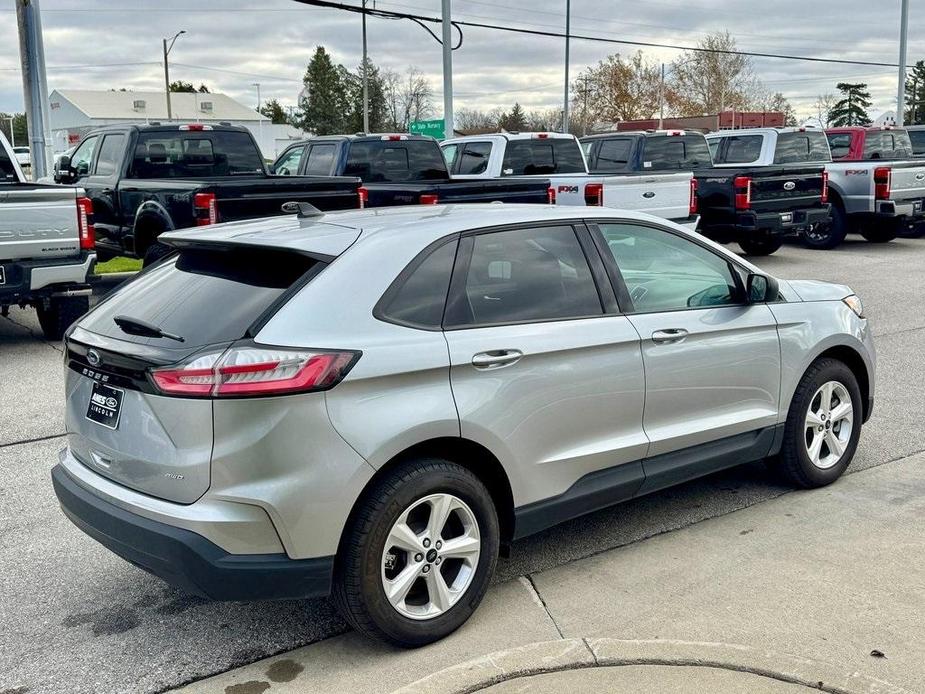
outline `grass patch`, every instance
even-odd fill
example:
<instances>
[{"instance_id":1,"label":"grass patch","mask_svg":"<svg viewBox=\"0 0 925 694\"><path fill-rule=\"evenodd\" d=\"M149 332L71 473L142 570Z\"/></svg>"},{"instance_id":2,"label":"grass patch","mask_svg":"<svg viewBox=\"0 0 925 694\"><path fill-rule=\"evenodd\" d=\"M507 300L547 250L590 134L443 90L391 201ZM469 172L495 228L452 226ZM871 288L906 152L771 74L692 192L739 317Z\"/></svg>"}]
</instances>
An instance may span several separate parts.
<instances>
[{"instance_id":1,"label":"grass patch","mask_svg":"<svg viewBox=\"0 0 925 694\"><path fill-rule=\"evenodd\" d=\"M130 272L139 271L142 266L142 261L137 259L133 259L122 257L116 257L106 262L98 263L95 268L95 274L99 275L113 273Z\"/></svg>"}]
</instances>

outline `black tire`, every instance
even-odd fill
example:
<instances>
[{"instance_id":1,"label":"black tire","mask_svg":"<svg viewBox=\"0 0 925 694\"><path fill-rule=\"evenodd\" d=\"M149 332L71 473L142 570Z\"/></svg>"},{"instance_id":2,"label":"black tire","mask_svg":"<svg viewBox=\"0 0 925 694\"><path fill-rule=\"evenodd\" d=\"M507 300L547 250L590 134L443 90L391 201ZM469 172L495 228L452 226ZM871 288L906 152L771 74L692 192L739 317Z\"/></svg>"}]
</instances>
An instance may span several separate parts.
<instances>
[{"instance_id":1,"label":"black tire","mask_svg":"<svg viewBox=\"0 0 925 694\"><path fill-rule=\"evenodd\" d=\"M843 242L847 235L850 223L844 209L838 204L833 204L831 208L831 221L817 224L802 234L804 244L808 247L817 250L829 250L835 248Z\"/></svg>"},{"instance_id":2,"label":"black tire","mask_svg":"<svg viewBox=\"0 0 925 694\"><path fill-rule=\"evenodd\" d=\"M360 633L402 647L418 647L444 638L465 623L480 603L487 589L497 561L500 535L496 509L488 490L472 472L456 464L440 459L427 458L410 461L390 471L369 490L359 502L342 540L335 572L332 597L337 608L349 624ZM386 540L393 525L405 510L424 497L440 492L449 493L464 501L472 511L478 524L481 546L474 576L462 597L443 614L426 620L414 619L402 615L388 601L381 580L382 563Z\"/></svg>"},{"instance_id":3,"label":"black tire","mask_svg":"<svg viewBox=\"0 0 925 694\"><path fill-rule=\"evenodd\" d=\"M897 236L895 229L873 228L862 228L860 232L863 237L869 242L874 243L886 243L894 240Z\"/></svg>"},{"instance_id":4,"label":"black tire","mask_svg":"<svg viewBox=\"0 0 925 694\"><path fill-rule=\"evenodd\" d=\"M102 263L107 262L117 257L115 253L108 251L102 251L96 248L97 262Z\"/></svg>"},{"instance_id":5,"label":"black tire","mask_svg":"<svg viewBox=\"0 0 925 694\"><path fill-rule=\"evenodd\" d=\"M783 244L783 238L755 238L741 239L737 242L747 256L765 256L775 253Z\"/></svg>"},{"instance_id":6,"label":"black tire","mask_svg":"<svg viewBox=\"0 0 925 694\"><path fill-rule=\"evenodd\" d=\"M155 263L167 255L171 253L173 249L165 244L154 241L146 250L143 258L142 267L145 268Z\"/></svg>"},{"instance_id":7,"label":"black tire","mask_svg":"<svg viewBox=\"0 0 925 694\"><path fill-rule=\"evenodd\" d=\"M779 456L771 462L772 469L787 482L798 488L815 488L830 484L841 476L852 460L857 448L862 422L862 397L855 375L843 362L829 358L822 358L812 364L802 378L792 399L785 428L784 440ZM852 428L848 442L840 459L831 468L820 468L811 461L807 448L805 420L808 409L819 388L829 381L836 381L844 386L850 396L853 412Z\"/></svg>"},{"instance_id":8,"label":"black tire","mask_svg":"<svg viewBox=\"0 0 925 694\"><path fill-rule=\"evenodd\" d=\"M82 316L89 311L89 297L85 296L61 297L52 298L47 308L42 304L37 306L38 319L45 339L52 341L58 341L62 339L67 329Z\"/></svg>"}]
</instances>

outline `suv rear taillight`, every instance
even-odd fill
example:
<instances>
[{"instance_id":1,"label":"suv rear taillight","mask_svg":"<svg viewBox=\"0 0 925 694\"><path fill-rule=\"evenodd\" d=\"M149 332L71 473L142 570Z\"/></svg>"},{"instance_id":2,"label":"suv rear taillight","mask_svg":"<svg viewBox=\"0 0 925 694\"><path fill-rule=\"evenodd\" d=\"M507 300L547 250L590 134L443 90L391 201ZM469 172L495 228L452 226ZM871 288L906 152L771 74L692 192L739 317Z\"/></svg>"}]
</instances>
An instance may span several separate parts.
<instances>
[{"instance_id":1,"label":"suv rear taillight","mask_svg":"<svg viewBox=\"0 0 925 694\"><path fill-rule=\"evenodd\" d=\"M875 192L875 200L889 200L891 195L891 167L877 167L874 172Z\"/></svg>"},{"instance_id":2,"label":"suv rear taillight","mask_svg":"<svg viewBox=\"0 0 925 694\"><path fill-rule=\"evenodd\" d=\"M749 210L751 206L751 199L752 179L747 176L739 176L734 178L735 210L740 211Z\"/></svg>"},{"instance_id":3,"label":"suv rear taillight","mask_svg":"<svg viewBox=\"0 0 925 694\"><path fill-rule=\"evenodd\" d=\"M419 198L419 203L423 205L436 205L439 201L439 196L436 194L421 194Z\"/></svg>"},{"instance_id":4,"label":"suv rear taillight","mask_svg":"<svg viewBox=\"0 0 925 694\"><path fill-rule=\"evenodd\" d=\"M585 204L588 206L603 206L604 202L603 201L604 187L602 183L590 183L585 186L585 191L584 195L585 199Z\"/></svg>"},{"instance_id":5,"label":"suv rear taillight","mask_svg":"<svg viewBox=\"0 0 925 694\"><path fill-rule=\"evenodd\" d=\"M361 187L357 189L359 209L363 209L367 207L369 197L369 193L368 189L364 187Z\"/></svg>"},{"instance_id":6,"label":"suv rear taillight","mask_svg":"<svg viewBox=\"0 0 925 694\"><path fill-rule=\"evenodd\" d=\"M259 346L232 346L225 351L201 355L181 365L154 369L150 373L151 381L160 392L166 395L209 398L269 396L327 390L338 384L358 360L360 353L353 351L321 351Z\"/></svg>"},{"instance_id":7,"label":"suv rear taillight","mask_svg":"<svg viewBox=\"0 0 925 694\"><path fill-rule=\"evenodd\" d=\"M557 193L555 187L549 187L547 190L547 196L548 204L552 205L556 205Z\"/></svg>"},{"instance_id":8,"label":"suv rear taillight","mask_svg":"<svg viewBox=\"0 0 925 694\"><path fill-rule=\"evenodd\" d=\"M695 215L698 211L698 200L697 195L698 187L698 183L696 179L692 178L690 182L689 214L690 215Z\"/></svg>"},{"instance_id":9,"label":"suv rear taillight","mask_svg":"<svg viewBox=\"0 0 925 694\"><path fill-rule=\"evenodd\" d=\"M822 184L821 203L828 203L829 193L829 175L827 171L823 171L822 176Z\"/></svg>"},{"instance_id":10,"label":"suv rear taillight","mask_svg":"<svg viewBox=\"0 0 925 694\"><path fill-rule=\"evenodd\" d=\"M217 199L215 193L195 193L193 202L195 222L197 226L203 226L217 223L218 217Z\"/></svg>"},{"instance_id":11,"label":"suv rear taillight","mask_svg":"<svg viewBox=\"0 0 925 694\"><path fill-rule=\"evenodd\" d=\"M95 245L95 231L93 221L93 208L91 199L84 197L76 198L78 225L79 246L80 250L93 250Z\"/></svg>"}]
</instances>

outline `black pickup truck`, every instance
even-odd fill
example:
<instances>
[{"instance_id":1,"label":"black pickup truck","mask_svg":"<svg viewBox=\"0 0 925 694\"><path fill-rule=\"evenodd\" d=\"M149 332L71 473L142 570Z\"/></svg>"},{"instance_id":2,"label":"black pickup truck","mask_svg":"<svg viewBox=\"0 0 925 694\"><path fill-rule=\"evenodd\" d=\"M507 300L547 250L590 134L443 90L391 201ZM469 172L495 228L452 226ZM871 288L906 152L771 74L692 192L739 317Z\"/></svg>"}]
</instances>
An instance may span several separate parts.
<instances>
[{"instance_id":1,"label":"black pickup truck","mask_svg":"<svg viewBox=\"0 0 925 694\"><path fill-rule=\"evenodd\" d=\"M278 157L271 169L277 176L296 175L356 176L362 180L361 195L366 206L377 207L396 205L477 202L548 203L552 201L549 181L544 179L511 177L500 180L472 180L452 179L437 140L426 136L402 134L351 135L321 136L293 144Z\"/></svg>"},{"instance_id":2,"label":"black pickup truck","mask_svg":"<svg viewBox=\"0 0 925 694\"><path fill-rule=\"evenodd\" d=\"M99 260L121 255L145 259L146 265L167 252L167 247L155 241L163 231L282 214L281 205L288 201L309 202L323 210L355 209L360 204L358 179L312 176L286 177L269 175L257 145L250 132L240 126L195 124L111 125L89 133L70 156L60 159L55 175L55 182L79 185L92 201Z\"/></svg>"}]
</instances>

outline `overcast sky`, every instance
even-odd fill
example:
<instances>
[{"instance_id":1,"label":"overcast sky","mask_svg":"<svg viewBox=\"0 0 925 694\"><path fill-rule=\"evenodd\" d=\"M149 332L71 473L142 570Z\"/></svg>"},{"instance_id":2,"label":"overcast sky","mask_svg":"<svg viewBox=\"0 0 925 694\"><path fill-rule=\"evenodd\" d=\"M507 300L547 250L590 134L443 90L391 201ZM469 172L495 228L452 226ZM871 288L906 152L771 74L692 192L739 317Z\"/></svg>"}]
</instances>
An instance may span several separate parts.
<instances>
[{"instance_id":1,"label":"overcast sky","mask_svg":"<svg viewBox=\"0 0 925 694\"><path fill-rule=\"evenodd\" d=\"M295 105L306 63L317 45L324 44L339 62L355 67L361 56L360 15L311 7L288 0L168 0L161 2L130 0L41 0L49 88L162 89L161 39L185 28L170 56L172 78L198 83L256 105L255 81L260 83L262 99L277 98L285 105ZM729 29L743 50L892 63L898 62L899 0L844 0L814 3L803 0L643 0L572 0L572 32L617 39L691 45L708 32ZM467 28L462 48L454 52L455 107L507 108L518 100L526 109L560 107L562 98L564 40ZM836 81L868 81L874 98L873 116L895 106L896 69L755 58L756 72L770 90L784 92L801 115L809 115L817 94L834 91ZM376 63L400 71L414 64L431 78L441 112L441 47L421 28L410 22L369 18L369 55ZM453 18L552 31L564 29L565 0L453 0ZM23 104L14 3L6 0L0 8L0 111L21 111ZM572 40L572 76L611 53L635 51L629 46ZM925 2L918 0L911 5L909 62L925 57ZM435 16L440 13L440 0L377 0L376 7ZM670 62L678 51L652 48L643 50L651 60Z\"/></svg>"}]
</instances>

